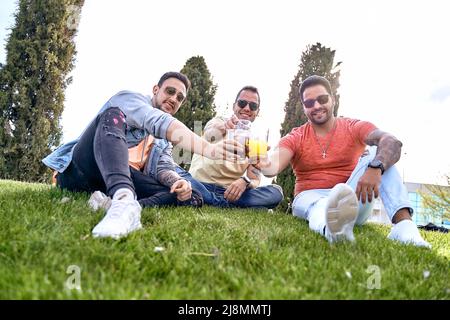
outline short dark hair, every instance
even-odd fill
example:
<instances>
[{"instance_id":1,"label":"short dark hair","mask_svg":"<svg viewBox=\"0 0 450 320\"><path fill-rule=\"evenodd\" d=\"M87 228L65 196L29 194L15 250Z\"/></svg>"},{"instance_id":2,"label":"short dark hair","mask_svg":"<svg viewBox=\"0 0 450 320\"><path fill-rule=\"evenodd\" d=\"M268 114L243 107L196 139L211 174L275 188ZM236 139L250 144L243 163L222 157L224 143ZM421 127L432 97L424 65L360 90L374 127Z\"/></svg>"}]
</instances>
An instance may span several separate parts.
<instances>
[{"instance_id":1,"label":"short dark hair","mask_svg":"<svg viewBox=\"0 0 450 320\"><path fill-rule=\"evenodd\" d=\"M158 82L157 86L161 87L166 80L170 78L175 78L179 80L185 85L186 89L188 92L191 86L191 83L187 76L179 72L166 72L166 73L162 75L162 76Z\"/></svg>"},{"instance_id":2,"label":"short dark hair","mask_svg":"<svg viewBox=\"0 0 450 320\"><path fill-rule=\"evenodd\" d=\"M306 89L313 86L320 85L324 86L328 93L332 96L332 92L330 82L325 78L321 76L316 75L312 75L305 79L302 83L299 89L300 100L303 102L303 94Z\"/></svg>"},{"instance_id":3,"label":"short dark hair","mask_svg":"<svg viewBox=\"0 0 450 320\"><path fill-rule=\"evenodd\" d=\"M256 93L258 97L258 106L260 106L261 102L259 93L257 88L253 86L244 86L244 87L240 89L236 97L235 101L236 103L242 91L250 91Z\"/></svg>"}]
</instances>

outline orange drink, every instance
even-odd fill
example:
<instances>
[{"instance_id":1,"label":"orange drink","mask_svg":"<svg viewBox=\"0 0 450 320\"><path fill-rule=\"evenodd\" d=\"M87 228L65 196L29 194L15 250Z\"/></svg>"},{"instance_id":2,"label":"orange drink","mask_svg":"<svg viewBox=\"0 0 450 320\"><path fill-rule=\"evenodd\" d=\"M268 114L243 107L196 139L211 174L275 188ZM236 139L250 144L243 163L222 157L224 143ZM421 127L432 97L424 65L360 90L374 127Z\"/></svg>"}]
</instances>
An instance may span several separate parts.
<instances>
[{"instance_id":1,"label":"orange drink","mask_svg":"<svg viewBox=\"0 0 450 320\"><path fill-rule=\"evenodd\" d=\"M250 158L258 158L262 156L265 157L267 154L268 145L267 141L261 140L251 139L251 137L248 141L246 148L247 154L246 156Z\"/></svg>"}]
</instances>

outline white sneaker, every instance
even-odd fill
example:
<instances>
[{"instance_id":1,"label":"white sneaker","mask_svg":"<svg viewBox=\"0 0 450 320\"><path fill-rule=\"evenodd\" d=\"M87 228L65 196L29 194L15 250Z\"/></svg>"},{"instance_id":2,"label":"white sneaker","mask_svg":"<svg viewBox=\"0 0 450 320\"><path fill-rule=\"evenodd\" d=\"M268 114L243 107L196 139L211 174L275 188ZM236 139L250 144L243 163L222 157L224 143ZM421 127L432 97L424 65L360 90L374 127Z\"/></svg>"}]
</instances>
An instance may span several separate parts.
<instances>
[{"instance_id":1,"label":"white sneaker","mask_svg":"<svg viewBox=\"0 0 450 320\"><path fill-rule=\"evenodd\" d=\"M95 191L91 196L88 202L89 207L95 211L102 209L108 210L110 208L111 204L111 198L107 196L103 193L100 191Z\"/></svg>"},{"instance_id":2,"label":"white sneaker","mask_svg":"<svg viewBox=\"0 0 450 320\"><path fill-rule=\"evenodd\" d=\"M346 184L340 183L335 186L330 192L328 199L326 210L326 227L325 236L330 242L334 242L344 240L354 241L353 228L357 218L358 212L358 201L356 195L351 187Z\"/></svg>"},{"instance_id":3,"label":"white sneaker","mask_svg":"<svg viewBox=\"0 0 450 320\"><path fill-rule=\"evenodd\" d=\"M143 228L140 221L141 215L141 207L138 201L134 200L112 200L111 205L105 216L100 223L96 225L92 231L94 237L111 237L115 239L125 236L134 231Z\"/></svg>"},{"instance_id":4,"label":"white sneaker","mask_svg":"<svg viewBox=\"0 0 450 320\"><path fill-rule=\"evenodd\" d=\"M388 238L392 240L396 240L406 244L412 244L416 246L422 247L431 248L430 244L422 238L418 229L414 222L411 220L403 220L393 226L390 233L389 232Z\"/></svg>"}]
</instances>

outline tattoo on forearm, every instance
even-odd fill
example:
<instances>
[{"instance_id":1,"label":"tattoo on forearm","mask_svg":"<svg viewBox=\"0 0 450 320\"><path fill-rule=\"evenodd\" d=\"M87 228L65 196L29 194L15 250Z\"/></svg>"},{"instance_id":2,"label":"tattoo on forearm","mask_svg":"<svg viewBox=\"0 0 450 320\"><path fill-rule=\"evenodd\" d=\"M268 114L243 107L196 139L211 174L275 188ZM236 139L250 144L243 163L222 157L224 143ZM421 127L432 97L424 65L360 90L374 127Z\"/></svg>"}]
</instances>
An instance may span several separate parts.
<instances>
[{"instance_id":1,"label":"tattoo on forearm","mask_svg":"<svg viewBox=\"0 0 450 320\"><path fill-rule=\"evenodd\" d=\"M367 138L365 142L369 145L377 145L377 152L375 158L379 160L384 164L385 170L389 168L396 163L400 159L401 153L402 143L396 138L392 135L378 130L374 130Z\"/></svg>"},{"instance_id":2,"label":"tattoo on forearm","mask_svg":"<svg viewBox=\"0 0 450 320\"><path fill-rule=\"evenodd\" d=\"M393 136L384 136L380 141L375 158L380 160L384 165L386 170L393 165L400 160L402 143Z\"/></svg>"},{"instance_id":3,"label":"tattoo on forearm","mask_svg":"<svg viewBox=\"0 0 450 320\"><path fill-rule=\"evenodd\" d=\"M162 172L158 174L158 181L162 184L170 188L175 182L181 179L181 178L176 172L169 170L165 171L162 171Z\"/></svg>"},{"instance_id":4,"label":"tattoo on forearm","mask_svg":"<svg viewBox=\"0 0 450 320\"><path fill-rule=\"evenodd\" d=\"M250 172L251 170L251 173L255 175L255 176L259 178L261 175L261 170L254 167L251 167Z\"/></svg>"}]
</instances>

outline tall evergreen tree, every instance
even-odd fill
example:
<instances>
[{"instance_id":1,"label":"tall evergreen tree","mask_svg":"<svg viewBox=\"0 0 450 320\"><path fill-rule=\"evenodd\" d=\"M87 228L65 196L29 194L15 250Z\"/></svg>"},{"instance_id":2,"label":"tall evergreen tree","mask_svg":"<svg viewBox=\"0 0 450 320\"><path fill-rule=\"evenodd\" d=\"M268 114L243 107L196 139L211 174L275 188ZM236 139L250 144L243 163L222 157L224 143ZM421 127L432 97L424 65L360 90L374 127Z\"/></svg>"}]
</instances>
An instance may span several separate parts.
<instances>
[{"instance_id":1,"label":"tall evergreen tree","mask_svg":"<svg viewBox=\"0 0 450 320\"><path fill-rule=\"evenodd\" d=\"M64 91L71 79L68 75L74 66L75 46L73 39L76 32L81 10L85 0L20 0L15 15L15 23L8 38L6 47L7 57L6 64L1 66L0 75L0 136L0 178L13 179L27 181L46 181L49 175L48 171L40 160L59 144L61 135L60 121L63 109Z\"/></svg>"},{"instance_id":2,"label":"tall evergreen tree","mask_svg":"<svg viewBox=\"0 0 450 320\"><path fill-rule=\"evenodd\" d=\"M314 74L323 76L329 80L331 84L332 92L336 99L334 114L337 115L339 104L339 96L338 92L340 71L337 69L341 62L334 64L335 51L323 46L319 43L307 46L307 49L302 53L301 62L297 73L291 83L291 87L287 101L285 104L285 118L280 131L282 137L289 133L293 128L298 127L309 121L303 111L303 108L299 94L299 88L303 80ZM281 205L284 210L293 201L295 181L295 176L290 166L277 176L277 183L284 189L285 199Z\"/></svg>"},{"instance_id":3,"label":"tall evergreen tree","mask_svg":"<svg viewBox=\"0 0 450 320\"><path fill-rule=\"evenodd\" d=\"M189 128L201 136L202 130L206 123L216 115L216 108L214 100L217 89L217 85L213 84L212 76L206 64L205 59L201 56L195 56L188 59L181 72L187 76L191 82L191 88L188 94L187 100L183 104L175 116ZM191 158L191 153L175 148L174 153L174 158L183 168L188 169Z\"/></svg>"}]
</instances>

